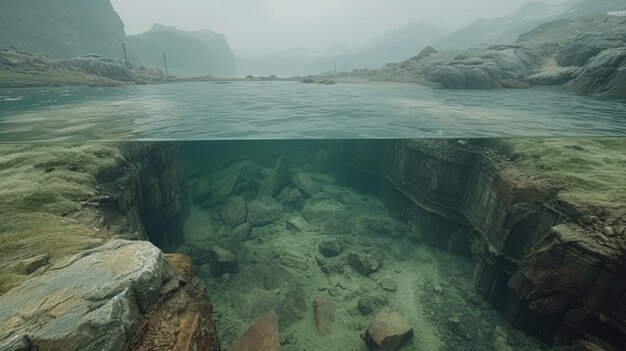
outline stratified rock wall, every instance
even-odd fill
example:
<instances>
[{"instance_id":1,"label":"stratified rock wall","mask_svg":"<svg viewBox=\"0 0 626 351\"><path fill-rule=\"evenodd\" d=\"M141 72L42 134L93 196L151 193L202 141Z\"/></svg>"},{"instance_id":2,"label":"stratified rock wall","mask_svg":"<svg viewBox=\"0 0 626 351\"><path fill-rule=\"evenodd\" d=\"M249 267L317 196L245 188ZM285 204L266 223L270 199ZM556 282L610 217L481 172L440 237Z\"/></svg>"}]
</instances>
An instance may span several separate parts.
<instances>
[{"instance_id":1,"label":"stratified rock wall","mask_svg":"<svg viewBox=\"0 0 626 351\"><path fill-rule=\"evenodd\" d=\"M392 140L388 141L342 141L333 143L338 176L351 182L353 186L379 195L390 207L416 227L417 237L436 247L459 253L468 252L470 246L477 263L474 278L476 291L500 311L517 327L547 341L557 334L562 340L577 336L601 340L607 345L621 350L626 339L626 297L624 250L622 220L616 218L614 227L600 228L570 224L581 217L570 204L555 198L556 194L514 176L507 160L491 149L462 141L426 141Z\"/></svg>"},{"instance_id":2,"label":"stratified rock wall","mask_svg":"<svg viewBox=\"0 0 626 351\"><path fill-rule=\"evenodd\" d=\"M187 194L182 168L179 162L179 145L174 143L128 143L121 146L129 163L126 172L117 180L119 195L118 204L127 214L132 225L143 237L148 239L163 250L172 250L183 243L183 225L189 213Z\"/></svg>"}]
</instances>

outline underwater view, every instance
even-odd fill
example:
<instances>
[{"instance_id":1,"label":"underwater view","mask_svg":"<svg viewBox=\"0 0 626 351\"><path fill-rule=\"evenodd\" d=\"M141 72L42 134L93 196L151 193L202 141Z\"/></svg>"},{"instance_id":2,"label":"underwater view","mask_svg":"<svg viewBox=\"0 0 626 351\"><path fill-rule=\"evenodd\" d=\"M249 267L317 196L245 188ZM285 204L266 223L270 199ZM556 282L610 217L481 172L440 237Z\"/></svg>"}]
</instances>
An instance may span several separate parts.
<instances>
[{"instance_id":1,"label":"underwater view","mask_svg":"<svg viewBox=\"0 0 626 351\"><path fill-rule=\"evenodd\" d=\"M3 0L0 6L0 351L520 351L626 351L626 2L622 0L510 0L502 1L362 0L154 1L142 0Z\"/></svg>"}]
</instances>

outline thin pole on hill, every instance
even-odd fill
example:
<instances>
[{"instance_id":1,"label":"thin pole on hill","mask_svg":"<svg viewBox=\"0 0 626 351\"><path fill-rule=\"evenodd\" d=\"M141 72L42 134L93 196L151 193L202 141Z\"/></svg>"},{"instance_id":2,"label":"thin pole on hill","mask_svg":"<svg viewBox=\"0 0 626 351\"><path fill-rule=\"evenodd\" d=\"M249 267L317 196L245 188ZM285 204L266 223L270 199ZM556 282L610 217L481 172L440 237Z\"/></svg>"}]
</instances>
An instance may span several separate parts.
<instances>
[{"instance_id":1,"label":"thin pole on hill","mask_svg":"<svg viewBox=\"0 0 626 351\"><path fill-rule=\"evenodd\" d=\"M336 62L334 65L333 75L334 74L336 74L337 66Z\"/></svg>"},{"instance_id":2,"label":"thin pole on hill","mask_svg":"<svg viewBox=\"0 0 626 351\"><path fill-rule=\"evenodd\" d=\"M347 74L348 70L348 60L346 60L345 65L345 71Z\"/></svg>"},{"instance_id":3,"label":"thin pole on hill","mask_svg":"<svg viewBox=\"0 0 626 351\"><path fill-rule=\"evenodd\" d=\"M165 53L163 53L163 58L165 67L166 75L169 75L168 70L167 62Z\"/></svg>"},{"instance_id":4,"label":"thin pole on hill","mask_svg":"<svg viewBox=\"0 0 626 351\"><path fill-rule=\"evenodd\" d=\"M122 43L122 47L124 52L125 61L128 65L128 60L127 55L126 48L124 43Z\"/></svg>"}]
</instances>

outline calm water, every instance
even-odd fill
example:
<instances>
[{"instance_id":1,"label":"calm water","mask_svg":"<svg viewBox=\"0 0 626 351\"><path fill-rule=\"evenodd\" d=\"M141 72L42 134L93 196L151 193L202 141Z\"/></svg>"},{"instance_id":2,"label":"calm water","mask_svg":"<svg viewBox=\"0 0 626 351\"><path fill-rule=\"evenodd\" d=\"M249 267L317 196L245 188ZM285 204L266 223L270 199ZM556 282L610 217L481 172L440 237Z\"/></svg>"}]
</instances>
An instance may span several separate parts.
<instances>
[{"instance_id":1,"label":"calm water","mask_svg":"<svg viewBox=\"0 0 626 351\"><path fill-rule=\"evenodd\" d=\"M431 138L589 136L626 136L626 101L575 96L558 88L534 88L526 90L460 91L441 90L407 84L341 84L330 86L292 82L239 82L200 82L114 88L48 88L0 90L0 142L130 140L298 139L303 138Z\"/></svg>"}]
</instances>

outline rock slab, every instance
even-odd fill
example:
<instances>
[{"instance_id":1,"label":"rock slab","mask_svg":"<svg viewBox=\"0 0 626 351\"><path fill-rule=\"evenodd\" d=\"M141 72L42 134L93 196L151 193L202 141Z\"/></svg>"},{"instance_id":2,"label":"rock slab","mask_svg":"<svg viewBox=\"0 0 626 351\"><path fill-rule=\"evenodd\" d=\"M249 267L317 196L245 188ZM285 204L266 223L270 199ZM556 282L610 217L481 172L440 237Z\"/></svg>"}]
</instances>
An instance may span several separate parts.
<instances>
[{"instance_id":1,"label":"rock slab","mask_svg":"<svg viewBox=\"0 0 626 351\"><path fill-rule=\"evenodd\" d=\"M330 301L324 298L316 298L313 302L313 309L316 327L317 331L320 336L327 336L332 334L332 324L335 318L335 309L334 304Z\"/></svg>"},{"instance_id":2,"label":"rock slab","mask_svg":"<svg viewBox=\"0 0 626 351\"><path fill-rule=\"evenodd\" d=\"M376 272L382 265L382 258L378 252L372 249L365 249L363 250L354 252L350 252L347 257L348 261L348 264L356 270L362 275L367 276L372 273Z\"/></svg>"},{"instance_id":3,"label":"rock slab","mask_svg":"<svg viewBox=\"0 0 626 351\"><path fill-rule=\"evenodd\" d=\"M121 350L134 329L139 317L157 298L163 282L167 277L164 258L160 250L149 242L115 240L100 247L86 251L72 257L64 263L53 266L44 274L31 279L3 295L0 301L0 349L9 351L20 350L10 345L28 344L29 349L50 350L79 350L84 351Z\"/></svg>"},{"instance_id":4,"label":"rock slab","mask_svg":"<svg viewBox=\"0 0 626 351\"><path fill-rule=\"evenodd\" d=\"M272 311L263 315L252 324L243 335L236 340L231 346L230 351L278 351L280 348L280 342L278 330L278 317L275 312Z\"/></svg>"},{"instance_id":5,"label":"rock slab","mask_svg":"<svg viewBox=\"0 0 626 351\"><path fill-rule=\"evenodd\" d=\"M373 351L384 350L395 350L402 346L411 338L413 331L406 320L399 314L388 309L383 309L374 317L367 330L365 335L366 343L369 349Z\"/></svg>"}]
</instances>

